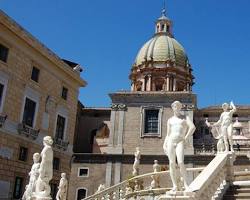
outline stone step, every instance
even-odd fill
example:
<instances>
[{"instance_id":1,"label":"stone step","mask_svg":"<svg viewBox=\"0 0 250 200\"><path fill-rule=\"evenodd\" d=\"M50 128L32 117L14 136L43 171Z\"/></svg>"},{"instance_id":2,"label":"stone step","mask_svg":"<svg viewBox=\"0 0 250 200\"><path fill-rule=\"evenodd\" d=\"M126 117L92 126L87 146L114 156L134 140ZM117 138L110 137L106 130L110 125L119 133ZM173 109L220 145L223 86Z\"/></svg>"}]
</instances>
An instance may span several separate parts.
<instances>
[{"instance_id":1,"label":"stone step","mask_svg":"<svg viewBox=\"0 0 250 200\"><path fill-rule=\"evenodd\" d=\"M224 195L223 199L225 200L238 199L236 200L241 199L248 199L249 200L250 198L250 193L246 193L234 194L231 195L226 193L226 195Z\"/></svg>"},{"instance_id":2,"label":"stone step","mask_svg":"<svg viewBox=\"0 0 250 200\"><path fill-rule=\"evenodd\" d=\"M227 192L227 194L231 194L246 193L250 193L250 188L230 188Z\"/></svg>"}]
</instances>

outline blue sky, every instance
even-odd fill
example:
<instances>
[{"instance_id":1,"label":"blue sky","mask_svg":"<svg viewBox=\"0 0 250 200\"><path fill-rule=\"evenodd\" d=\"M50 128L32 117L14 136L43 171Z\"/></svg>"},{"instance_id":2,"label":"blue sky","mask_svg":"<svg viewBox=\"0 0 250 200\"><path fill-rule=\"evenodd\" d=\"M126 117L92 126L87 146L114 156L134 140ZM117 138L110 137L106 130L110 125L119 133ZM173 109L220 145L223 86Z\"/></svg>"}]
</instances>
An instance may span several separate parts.
<instances>
[{"instance_id":1,"label":"blue sky","mask_svg":"<svg viewBox=\"0 0 250 200\"><path fill-rule=\"evenodd\" d=\"M74 61L84 66L84 71L81 76L88 82L87 87L81 88L79 98L84 105L93 107L110 106L110 100L108 94L122 89L126 90L130 89L129 73L137 52L144 43L153 36L155 20L159 17L163 2L162 0L76 0L69 1L63 0L44 0L40 1L32 0L19 1L9 0L0 0L0 8L38 39L62 58ZM196 83L193 90L198 96L198 106L203 107L233 100L237 104L250 104L250 0L244 0L187 0L167 0L167 14L174 24L174 36L184 47L192 65Z\"/></svg>"}]
</instances>

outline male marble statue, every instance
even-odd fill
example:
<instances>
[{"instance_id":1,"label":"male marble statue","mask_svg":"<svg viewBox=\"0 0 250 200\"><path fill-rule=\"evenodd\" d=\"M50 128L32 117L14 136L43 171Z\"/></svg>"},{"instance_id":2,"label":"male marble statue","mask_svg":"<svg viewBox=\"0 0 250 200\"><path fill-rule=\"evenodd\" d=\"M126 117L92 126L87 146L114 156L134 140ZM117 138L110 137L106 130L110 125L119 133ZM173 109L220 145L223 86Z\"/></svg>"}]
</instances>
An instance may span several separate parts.
<instances>
[{"instance_id":1,"label":"male marble statue","mask_svg":"<svg viewBox=\"0 0 250 200\"><path fill-rule=\"evenodd\" d=\"M51 199L51 198L50 194L51 190L49 183L53 176L53 152L52 147L53 141L51 137L49 136L45 136L43 139L43 143L44 147L41 153L41 160L39 172L39 176L36 185L36 187L34 195L37 200L44 200Z\"/></svg>"},{"instance_id":2,"label":"male marble statue","mask_svg":"<svg viewBox=\"0 0 250 200\"><path fill-rule=\"evenodd\" d=\"M168 119L167 124L167 133L163 146L164 151L168 157L169 161L170 175L173 186L172 191L181 191L180 185L178 182L178 180L182 179L184 185L185 191L189 191L189 189L187 181L186 169L184 163L184 144L188 141L189 137L193 134L195 130L195 126L189 117L182 114L181 112L182 104L178 101L174 101L171 106L174 114L171 118ZM179 173L177 170L176 159L177 157L177 162L180 169Z\"/></svg>"},{"instance_id":3,"label":"male marble statue","mask_svg":"<svg viewBox=\"0 0 250 200\"><path fill-rule=\"evenodd\" d=\"M139 173L139 168L140 160L140 156L141 156L139 147L136 147L136 150L134 154L135 158L133 166L133 174L132 172L133 176L137 176Z\"/></svg>"},{"instance_id":4,"label":"male marble statue","mask_svg":"<svg viewBox=\"0 0 250 200\"><path fill-rule=\"evenodd\" d=\"M31 172L30 170L29 175L30 176L28 185L26 185L24 194L23 195L22 200L31 200L33 193L35 190L36 181L37 181L39 175L39 171L40 163L39 164L40 158L40 154L38 153L34 153L33 156L33 162L34 162L31 168Z\"/></svg>"},{"instance_id":5,"label":"male marble statue","mask_svg":"<svg viewBox=\"0 0 250 200\"><path fill-rule=\"evenodd\" d=\"M224 145L225 147L224 149L226 152L229 151L229 146L230 143L230 148L232 152L234 151L233 146L232 134L233 132L233 126L232 121L233 113L235 113L237 109L236 108L232 101L231 100L230 105L227 103L223 103L222 106L223 111L221 115L220 116L219 120L215 123L211 125L206 119L206 123L209 128L210 127L214 128L218 131L217 135L220 135L215 139L223 138ZM219 130L216 128L219 127ZM231 109L231 110L229 109L230 107ZM228 140L229 141L229 145L228 142ZM212 132L213 134L213 129ZM214 133L213 135L215 135Z\"/></svg>"},{"instance_id":6,"label":"male marble statue","mask_svg":"<svg viewBox=\"0 0 250 200\"><path fill-rule=\"evenodd\" d=\"M66 200L67 198L67 196L68 182L66 178L66 173L61 173L61 177L60 182L58 187L58 191L56 196L56 200Z\"/></svg>"}]
</instances>

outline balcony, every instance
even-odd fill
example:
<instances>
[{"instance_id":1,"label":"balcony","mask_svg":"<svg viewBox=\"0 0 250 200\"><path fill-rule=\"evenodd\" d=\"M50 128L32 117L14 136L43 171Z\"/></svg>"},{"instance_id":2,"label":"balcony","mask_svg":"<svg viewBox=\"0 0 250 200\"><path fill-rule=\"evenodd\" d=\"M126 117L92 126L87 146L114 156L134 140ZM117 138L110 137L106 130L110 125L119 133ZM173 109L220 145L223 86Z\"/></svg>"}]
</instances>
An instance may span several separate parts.
<instances>
[{"instance_id":1,"label":"balcony","mask_svg":"<svg viewBox=\"0 0 250 200\"><path fill-rule=\"evenodd\" d=\"M58 138L54 138L54 147L58 148L59 149L63 149L65 152L67 150L69 143L68 141L64 141L63 139Z\"/></svg>"},{"instance_id":2,"label":"balcony","mask_svg":"<svg viewBox=\"0 0 250 200\"><path fill-rule=\"evenodd\" d=\"M18 123L18 127L17 129L19 134L26 135L24 136L29 137L33 139L34 140L37 138L40 131L40 129L36 130L31 127L24 124L25 123L20 123L19 125Z\"/></svg>"},{"instance_id":3,"label":"balcony","mask_svg":"<svg viewBox=\"0 0 250 200\"><path fill-rule=\"evenodd\" d=\"M0 126L1 128L4 124L7 118L7 115L3 116L4 115L0 115Z\"/></svg>"}]
</instances>

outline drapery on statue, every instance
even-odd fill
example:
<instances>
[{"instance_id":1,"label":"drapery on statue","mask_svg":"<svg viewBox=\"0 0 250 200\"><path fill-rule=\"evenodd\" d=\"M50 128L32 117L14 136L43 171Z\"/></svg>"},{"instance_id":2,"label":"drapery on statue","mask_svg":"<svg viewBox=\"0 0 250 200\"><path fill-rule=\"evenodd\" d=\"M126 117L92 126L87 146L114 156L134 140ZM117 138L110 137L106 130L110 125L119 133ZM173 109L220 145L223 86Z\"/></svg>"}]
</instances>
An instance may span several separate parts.
<instances>
[{"instance_id":1,"label":"drapery on statue","mask_svg":"<svg viewBox=\"0 0 250 200\"><path fill-rule=\"evenodd\" d=\"M56 196L56 200L66 200L67 198L68 182L66 178L66 173L61 173L61 177L60 182L58 187L58 191Z\"/></svg>"},{"instance_id":2,"label":"drapery on statue","mask_svg":"<svg viewBox=\"0 0 250 200\"><path fill-rule=\"evenodd\" d=\"M139 147L136 147L136 150L134 154L135 158L133 166L133 174L132 172L133 176L135 176L139 175L139 171L140 157L141 156Z\"/></svg>"},{"instance_id":3,"label":"drapery on statue","mask_svg":"<svg viewBox=\"0 0 250 200\"><path fill-rule=\"evenodd\" d=\"M47 199L51 199L51 198L50 194L51 190L49 183L53 176L53 152L52 147L53 141L51 137L49 136L45 136L43 139L43 143L44 147L41 153L41 160L38 179L36 183L36 187L34 195L36 199L46 200Z\"/></svg>"},{"instance_id":4,"label":"drapery on statue","mask_svg":"<svg viewBox=\"0 0 250 200\"><path fill-rule=\"evenodd\" d=\"M233 102L231 100L230 105L227 103L223 103L222 106L223 111L219 119L216 123L212 124L209 123L207 119L206 118L206 123L208 127L212 127L212 129L211 131L216 140L217 139L218 139L217 148L218 151L229 151L229 145L230 143L230 149L232 152L234 151L233 146L232 133L233 135L233 125L232 121L233 113L235 113L237 109L236 108ZM228 109L231 108L231 110ZM224 144L224 145L222 144L223 142ZM228 143L229 140L229 144Z\"/></svg>"},{"instance_id":5,"label":"drapery on statue","mask_svg":"<svg viewBox=\"0 0 250 200\"><path fill-rule=\"evenodd\" d=\"M182 104L178 101L174 101L171 106L174 114L175 115L168 119L167 124L167 134L164 142L163 147L165 153L168 157L169 161L170 175L173 186L172 190L170 190L174 192L183 190L181 188L178 180L183 180L185 191L189 191L189 189L187 181L187 177L186 169L184 163L184 143L188 141L189 137L193 134L195 130L195 126L189 117L182 114L181 112ZM177 162L180 169L179 174L177 170L176 158L177 158Z\"/></svg>"},{"instance_id":6,"label":"drapery on statue","mask_svg":"<svg viewBox=\"0 0 250 200\"><path fill-rule=\"evenodd\" d=\"M31 168L31 171L29 173L30 178L29 179L29 183L26 185L24 194L23 195L22 200L31 200L33 193L35 190L36 182L38 178L39 174L39 169L40 165L39 160L40 162L40 154L38 153L34 153L33 156L33 164Z\"/></svg>"}]
</instances>

